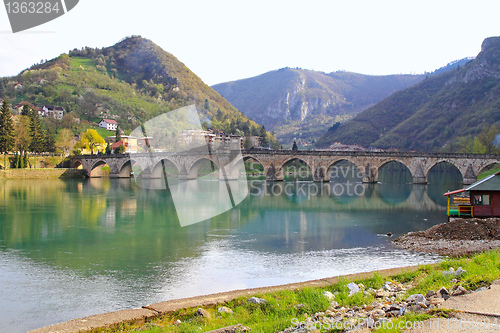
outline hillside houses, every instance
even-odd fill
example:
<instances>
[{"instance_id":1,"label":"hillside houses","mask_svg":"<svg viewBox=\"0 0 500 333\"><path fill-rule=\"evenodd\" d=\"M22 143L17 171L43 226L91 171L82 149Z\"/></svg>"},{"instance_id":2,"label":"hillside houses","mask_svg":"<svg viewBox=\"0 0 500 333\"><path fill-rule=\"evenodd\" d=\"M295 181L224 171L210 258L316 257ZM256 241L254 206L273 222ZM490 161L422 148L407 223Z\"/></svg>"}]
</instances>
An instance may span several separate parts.
<instances>
[{"instance_id":1,"label":"hillside houses","mask_svg":"<svg viewBox=\"0 0 500 333\"><path fill-rule=\"evenodd\" d=\"M112 131L116 131L118 125L117 121L116 121L112 119L103 119L99 122L98 126L105 129Z\"/></svg>"}]
</instances>

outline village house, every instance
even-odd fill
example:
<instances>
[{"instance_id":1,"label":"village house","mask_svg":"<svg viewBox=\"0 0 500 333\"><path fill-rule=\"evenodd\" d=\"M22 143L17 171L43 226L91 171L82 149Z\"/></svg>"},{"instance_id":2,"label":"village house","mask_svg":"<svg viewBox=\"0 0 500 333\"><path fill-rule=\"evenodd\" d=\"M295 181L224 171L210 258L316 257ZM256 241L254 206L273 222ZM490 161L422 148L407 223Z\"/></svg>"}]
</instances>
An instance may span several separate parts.
<instances>
[{"instance_id":1,"label":"village house","mask_svg":"<svg viewBox=\"0 0 500 333\"><path fill-rule=\"evenodd\" d=\"M445 193L444 195L448 197L448 204L447 215L451 217L500 217L500 171L499 171L463 189Z\"/></svg>"},{"instance_id":2,"label":"village house","mask_svg":"<svg viewBox=\"0 0 500 333\"><path fill-rule=\"evenodd\" d=\"M98 126L102 128L104 128L111 131L116 131L118 124L115 120L109 119L103 119L99 122Z\"/></svg>"},{"instance_id":3,"label":"village house","mask_svg":"<svg viewBox=\"0 0 500 333\"><path fill-rule=\"evenodd\" d=\"M258 136L246 136L245 139L246 140L248 139L251 147L261 147L262 138Z\"/></svg>"},{"instance_id":4,"label":"village house","mask_svg":"<svg viewBox=\"0 0 500 333\"><path fill-rule=\"evenodd\" d=\"M152 137L146 137L138 138L138 137L122 135L121 140L117 141L115 136L106 137L105 141L109 143L112 151L121 145L125 146L125 152L130 153L147 152L147 148L148 144L151 145Z\"/></svg>"},{"instance_id":5,"label":"village house","mask_svg":"<svg viewBox=\"0 0 500 333\"><path fill-rule=\"evenodd\" d=\"M50 105L44 105L42 108L44 118L45 117L51 117L55 119L60 120L63 118L64 114L64 109L61 107Z\"/></svg>"}]
</instances>

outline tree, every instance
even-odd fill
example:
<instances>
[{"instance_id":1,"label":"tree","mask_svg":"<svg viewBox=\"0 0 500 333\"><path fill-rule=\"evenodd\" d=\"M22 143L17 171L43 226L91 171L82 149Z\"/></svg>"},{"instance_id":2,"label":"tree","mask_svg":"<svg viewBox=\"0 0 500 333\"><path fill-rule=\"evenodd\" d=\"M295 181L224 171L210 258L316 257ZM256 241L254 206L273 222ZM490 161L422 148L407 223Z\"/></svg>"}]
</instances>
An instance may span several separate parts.
<instances>
[{"instance_id":1,"label":"tree","mask_svg":"<svg viewBox=\"0 0 500 333\"><path fill-rule=\"evenodd\" d=\"M263 124L260 128L259 132L259 136L262 137L262 145L264 148L267 144L268 146L267 134L267 130L266 132L265 128Z\"/></svg>"},{"instance_id":2,"label":"tree","mask_svg":"<svg viewBox=\"0 0 500 333\"><path fill-rule=\"evenodd\" d=\"M114 151L114 154L122 154L124 153L126 149L124 145L119 145L121 146L116 147Z\"/></svg>"},{"instance_id":3,"label":"tree","mask_svg":"<svg viewBox=\"0 0 500 333\"><path fill-rule=\"evenodd\" d=\"M30 130L29 132L30 124L30 120L28 116L21 115L23 116L19 116L17 123L15 125L15 131L17 134L15 140L15 146L16 150L22 154L29 149L31 141Z\"/></svg>"},{"instance_id":4,"label":"tree","mask_svg":"<svg viewBox=\"0 0 500 333\"><path fill-rule=\"evenodd\" d=\"M69 153L72 149L74 145L74 137L72 131L66 128L65 128L60 131L60 132L56 139L55 143L56 147L60 149L63 153L65 155L69 154Z\"/></svg>"},{"instance_id":5,"label":"tree","mask_svg":"<svg viewBox=\"0 0 500 333\"><path fill-rule=\"evenodd\" d=\"M31 108L29 104L24 104L21 109L21 115L25 116L29 116L29 115L31 112Z\"/></svg>"},{"instance_id":6,"label":"tree","mask_svg":"<svg viewBox=\"0 0 500 333\"><path fill-rule=\"evenodd\" d=\"M74 118L72 112L70 112L65 114L64 113L62 120L62 127L67 128L72 128L74 124Z\"/></svg>"},{"instance_id":7,"label":"tree","mask_svg":"<svg viewBox=\"0 0 500 333\"><path fill-rule=\"evenodd\" d=\"M247 137L244 141L243 146L244 149L248 149L252 148L252 144L250 139L248 138Z\"/></svg>"},{"instance_id":8,"label":"tree","mask_svg":"<svg viewBox=\"0 0 500 333\"><path fill-rule=\"evenodd\" d=\"M120 126L117 126L115 134L115 142L121 141L121 131L119 127Z\"/></svg>"},{"instance_id":9,"label":"tree","mask_svg":"<svg viewBox=\"0 0 500 333\"><path fill-rule=\"evenodd\" d=\"M296 141L294 140L292 148L292 151L298 151L298 147Z\"/></svg>"},{"instance_id":10,"label":"tree","mask_svg":"<svg viewBox=\"0 0 500 333\"><path fill-rule=\"evenodd\" d=\"M463 153L484 154L496 154L500 152L500 149L496 147L494 143L499 130L494 126L486 125L477 136L472 138L471 136L462 137L457 140L457 144L459 148L459 152Z\"/></svg>"},{"instance_id":11,"label":"tree","mask_svg":"<svg viewBox=\"0 0 500 333\"><path fill-rule=\"evenodd\" d=\"M90 150L92 155L93 153L94 155L94 150L98 148L100 145L105 143L105 141L99 134L96 130L92 129L87 129L87 131L82 135L81 140L81 145L85 148Z\"/></svg>"},{"instance_id":12,"label":"tree","mask_svg":"<svg viewBox=\"0 0 500 333\"><path fill-rule=\"evenodd\" d=\"M51 153L55 152L56 148L55 147L55 141L52 135L50 128L48 128L46 132L45 130L44 150L45 152L49 152Z\"/></svg>"},{"instance_id":13,"label":"tree","mask_svg":"<svg viewBox=\"0 0 500 333\"><path fill-rule=\"evenodd\" d=\"M35 110L31 110L30 116L30 130L31 142L29 148L29 150L36 153L40 153L44 150L45 142L45 134L42 128L40 119L37 112Z\"/></svg>"},{"instance_id":14,"label":"tree","mask_svg":"<svg viewBox=\"0 0 500 333\"><path fill-rule=\"evenodd\" d=\"M0 150L4 155L4 167L6 167L6 155L9 151L13 149L15 144L15 139L14 126L8 103L5 98L2 103L2 106L0 110Z\"/></svg>"},{"instance_id":15,"label":"tree","mask_svg":"<svg viewBox=\"0 0 500 333\"><path fill-rule=\"evenodd\" d=\"M107 155L111 154L112 150L111 149L110 143L108 141L105 149L105 154Z\"/></svg>"}]
</instances>

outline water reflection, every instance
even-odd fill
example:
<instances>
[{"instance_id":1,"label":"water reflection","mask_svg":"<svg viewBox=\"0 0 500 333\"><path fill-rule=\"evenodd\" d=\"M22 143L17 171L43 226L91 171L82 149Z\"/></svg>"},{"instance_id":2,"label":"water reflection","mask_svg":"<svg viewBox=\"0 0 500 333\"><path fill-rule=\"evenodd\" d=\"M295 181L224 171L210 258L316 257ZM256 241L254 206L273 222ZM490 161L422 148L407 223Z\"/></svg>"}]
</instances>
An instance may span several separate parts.
<instances>
[{"instance_id":1,"label":"water reflection","mask_svg":"<svg viewBox=\"0 0 500 333\"><path fill-rule=\"evenodd\" d=\"M450 185L398 185L384 184L287 182L273 183L254 181L249 186L250 196L235 208L204 222L185 227L180 226L170 192L164 190L144 189L128 180L91 179L83 181L4 181L0 186L0 331L19 332L85 315L138 306L158 301L240 288L280 284L349 273L428 262L436 258L393 249L385 235L389 231L396 235L413 230L421 230L446 220L445 205L441 197ZM227 190L217 181L199 181L200 198L212 200L218 196L207 197L211 193ZM31 318L25 318L26 311L33 314Z\"/></svg>"}]
</instances>

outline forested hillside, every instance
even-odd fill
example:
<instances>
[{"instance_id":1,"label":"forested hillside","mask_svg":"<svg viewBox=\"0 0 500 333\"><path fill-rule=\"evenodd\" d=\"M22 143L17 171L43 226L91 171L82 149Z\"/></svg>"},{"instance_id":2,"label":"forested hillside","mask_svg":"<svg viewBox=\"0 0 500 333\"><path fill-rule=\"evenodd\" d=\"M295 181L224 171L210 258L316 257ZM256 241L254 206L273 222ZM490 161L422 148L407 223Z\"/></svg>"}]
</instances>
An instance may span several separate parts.
<instances>
[{"instance_id":1,"label":"forested hillside","mask_svg":"<svg viewBox=\"0 0 500 333\"><path fill-rule=\"evenodd\" d=\"M457 151L459 143L466 138L476 136L484 129L491 126L500 128L500 37L492 37L484 40L481 51L475 59L468 62L464 65L437 75L430 76L415 86L395 93L389 97L343 124L333 126L317 143L317 147L325 148L335 142L341 142L345 144L357 144L373 148L427 151Z\"/></svg>"}]
</instances>

